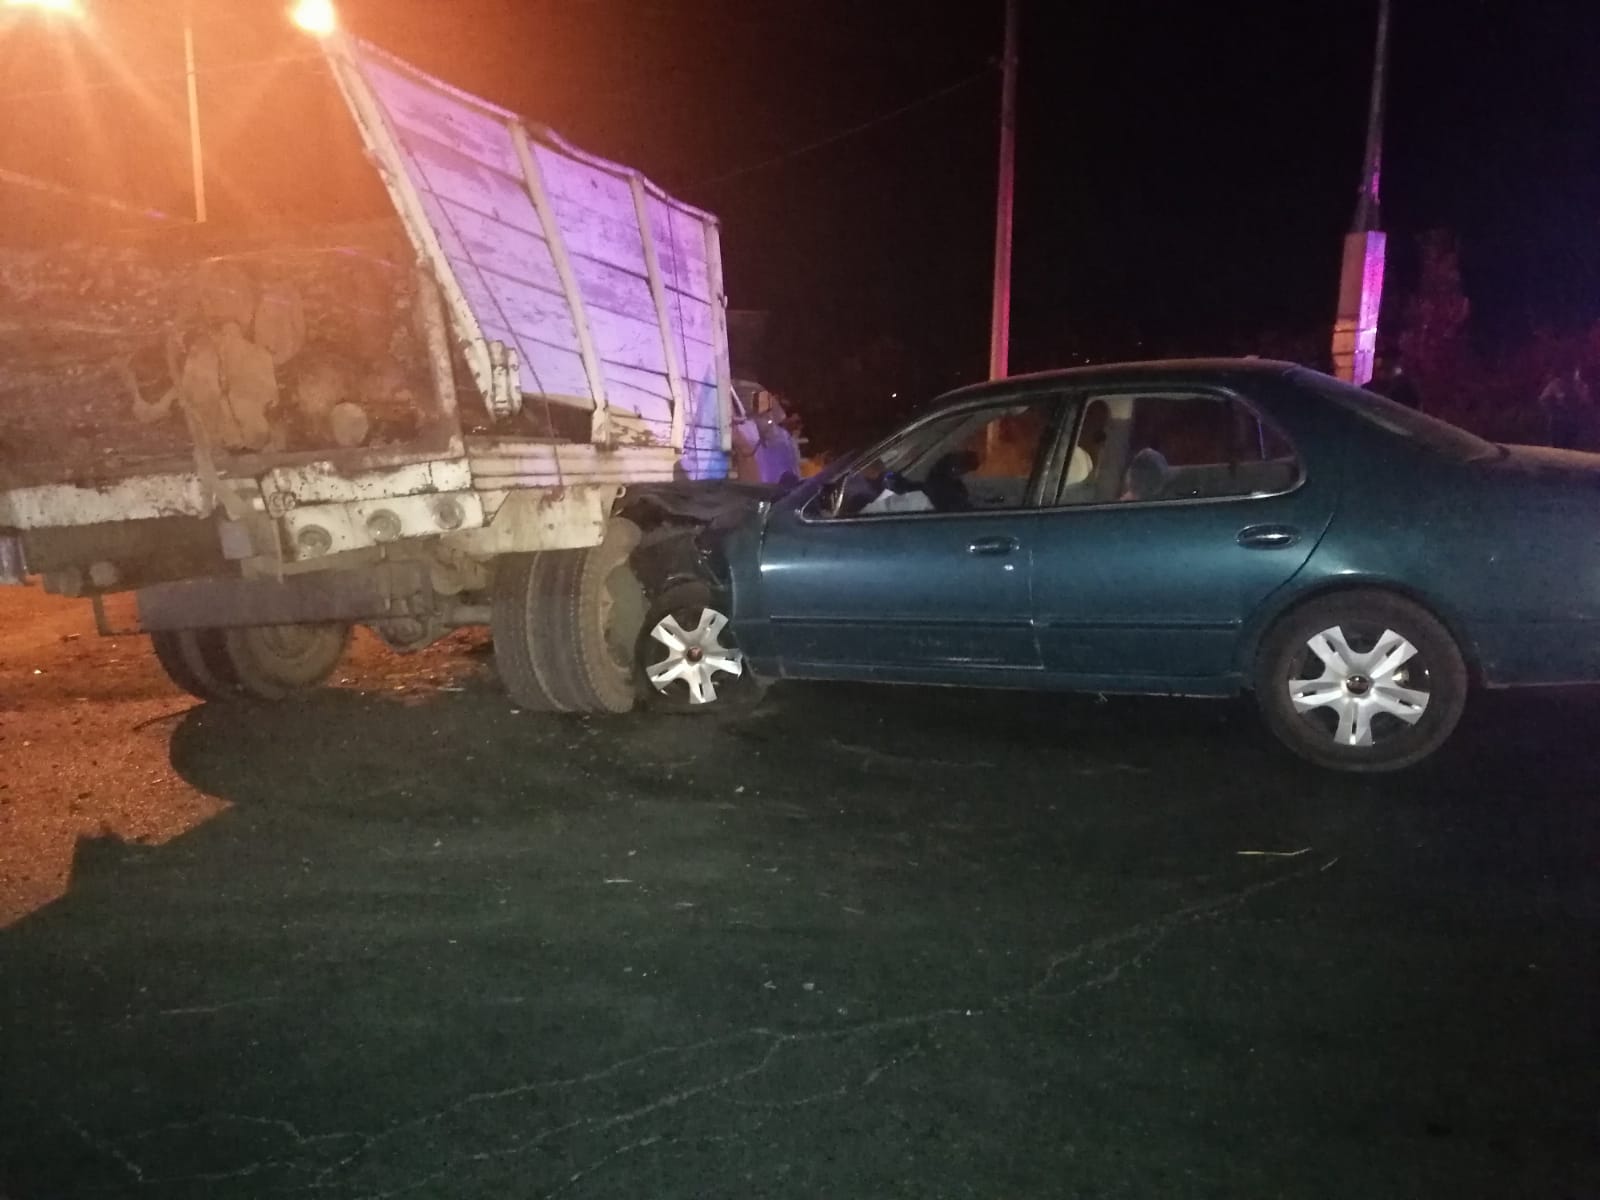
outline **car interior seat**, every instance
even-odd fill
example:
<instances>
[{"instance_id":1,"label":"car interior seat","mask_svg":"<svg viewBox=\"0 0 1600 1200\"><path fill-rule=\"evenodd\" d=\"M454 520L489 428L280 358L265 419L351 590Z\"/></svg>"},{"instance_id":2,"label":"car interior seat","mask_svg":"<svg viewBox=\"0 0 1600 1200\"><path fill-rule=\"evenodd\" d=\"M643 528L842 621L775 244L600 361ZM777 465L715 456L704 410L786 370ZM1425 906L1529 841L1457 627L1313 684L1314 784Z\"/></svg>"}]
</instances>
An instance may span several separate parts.
<instances>
[{"instance_id":1,"label":"car interior seat","mask_svg":"<svg viewBox=\"0 0 1600 1200\"><path fill-rule=\"evenodd\" d=\"M1146 501L1162 498L1172 474L1166 458L1154 448L1147 447L1137 452L1129 463L1125 475L1125 498L1135 501Z\"/></svg>"}]
</instances>

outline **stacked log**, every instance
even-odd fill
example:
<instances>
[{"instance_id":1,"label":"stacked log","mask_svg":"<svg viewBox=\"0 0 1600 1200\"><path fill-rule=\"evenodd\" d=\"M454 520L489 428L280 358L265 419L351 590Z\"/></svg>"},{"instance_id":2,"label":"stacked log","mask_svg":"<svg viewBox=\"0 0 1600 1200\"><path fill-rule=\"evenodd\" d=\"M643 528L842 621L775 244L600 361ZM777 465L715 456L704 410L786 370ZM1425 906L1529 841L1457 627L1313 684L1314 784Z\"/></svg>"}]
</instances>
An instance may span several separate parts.
<instances>
[{"instance_id":1,"label":"stacked log","mask_svg":"<svg viewBox=\"0 0 1600 1200\"><path fill-rule=\"evenodd\" d=\"M399 226L386 222L225 241L202 229L137 240L28 249L0 248L0 485L102 479L192 456L198 439L219 455L375 446L406 441L425 419L430 373L415 320L413 261Z\"/></svg>"}]
</instances>

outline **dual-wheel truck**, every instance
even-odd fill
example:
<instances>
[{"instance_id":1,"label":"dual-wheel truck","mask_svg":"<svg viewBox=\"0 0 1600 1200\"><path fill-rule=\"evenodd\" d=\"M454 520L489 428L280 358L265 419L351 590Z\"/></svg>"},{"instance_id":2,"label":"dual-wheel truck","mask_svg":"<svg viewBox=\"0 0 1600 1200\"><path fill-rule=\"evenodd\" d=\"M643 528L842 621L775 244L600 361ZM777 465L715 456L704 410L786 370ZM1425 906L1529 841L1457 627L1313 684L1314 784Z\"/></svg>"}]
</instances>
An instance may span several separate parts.
<instances>
[{"instance_id":1,"label":"dual-wheel truck","mask_svg":"<svg viewBox=\"0 0 1600 1200\"><path fill-rule=\"evenodd\" d=\"M0 583L40 582L47 590L92 601L102 634L146 633L171 680L200 697L279 699L327 680L358 624L400 653L421 649L458 627L489 625L501 681L522 707L581 712L626 711L641 693L636 654L652 590L683 569L695 532L758 490L735 448L778 433L743 411L730 368L718 221L669 196L633 170L586 154L512 113L449 86L346 34L325 42L326 68L404 234L399 255L355 255L335 265L333 288L380 262L379 300L361 310L379 328L364 341L312 293L328 287L273 273L273 255L256 246L206 255L184 287L154 359L134 348L103 379L121 379L129 445L163 430L170 448L80 460L33 444L11 462L0 438ZM118 443L118 421L95 419L90 440ZM7 404L31 404L13 385Z\"/></svg>"}]
</instances>

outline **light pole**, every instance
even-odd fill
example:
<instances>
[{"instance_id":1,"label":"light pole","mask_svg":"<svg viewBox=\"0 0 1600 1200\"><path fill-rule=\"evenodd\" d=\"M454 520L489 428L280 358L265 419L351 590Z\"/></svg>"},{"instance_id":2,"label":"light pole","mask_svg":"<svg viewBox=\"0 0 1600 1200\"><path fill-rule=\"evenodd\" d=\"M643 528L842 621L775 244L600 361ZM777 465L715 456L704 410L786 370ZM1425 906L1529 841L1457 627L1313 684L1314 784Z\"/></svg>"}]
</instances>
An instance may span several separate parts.
<instances>
[{"instance_id":1,"label":"light pole","mask_svg":"<svg viewBox=\"0 0 1600 1200\"><path fill-rule=\"evenodd\" d=\"M198 87L193 28L193 0L185 0L183 34L192 180L196 224L205 223L207 219L205 184L198 98ZM290 19L299 29L318 37L328 37L338 28L337 13L332 0L299 0L289 14ZM46 3L75 4L77 0L45 0Z\"/></svg>"},{"instance_id":2,"label":"light pole","mask_svg":"<svg viewBox=\"0 0 1600 1200\"><path fill-rule=\"evenodd\" d=\"M193 33L193 0L185 0L183 34L185 57L185 71L193 195L196 224L203 224L207 221L206 199L198 100L198 86Z\"/></svg>"},{"instance_id":3,"label":"light pole","mask_svg":"<svg viewBox=\"0 0 1600 1200\"><path fill-rule=\"evenodd\" d=\"M1352 226L1344 241L1337 315L1331 343L1336 376L1362 386L1372 379L1385 263L1386 237L1381 230L1380 186L1384 113L1386 95L1390 0L1379 0L1375 50L1362 174Z\"/></svg>"},{"instance_id":4,"label":"light pole","mask_svg":"<svg viewBox=\"0 0 1600 1200\"><path fill-rule=\"evenodd\" d=\"M992 380L1008 375L1015 166L1016 83L1018 49L1018 0L1007 0L1002 67L1002 92L992 300L989 376Z\"/></svg>"}]
</instances>

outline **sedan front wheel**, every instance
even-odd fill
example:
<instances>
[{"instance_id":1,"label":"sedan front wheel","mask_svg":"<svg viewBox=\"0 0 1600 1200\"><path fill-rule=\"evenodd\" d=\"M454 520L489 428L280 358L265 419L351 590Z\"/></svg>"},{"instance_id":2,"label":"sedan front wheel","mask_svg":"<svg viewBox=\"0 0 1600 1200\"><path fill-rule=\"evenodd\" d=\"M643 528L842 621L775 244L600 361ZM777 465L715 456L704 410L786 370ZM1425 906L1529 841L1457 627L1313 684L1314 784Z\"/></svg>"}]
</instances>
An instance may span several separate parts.
<instances>
[{"instance_id":1,"label":"sedan front wheel","mask_svg":"<svg viewBox=\"0 0 1600 1200\"><path fill-rule=\"evenodd\" d=\"M641 685L652 707L671 712L700 713L750 706L763 694L732 634L726 607L715 599L709 586L691 582L670 587L651 605L638 640L636 660Z\"/></svg>"},{"instance_id":2,"label":"sedan front wheel","mask_svg":"<svg viewBox=\"0 0 1600 1200\"><path fill-rule=\"evenodd\" d=\"M1410 766L1437 752L1453 731L1463 711L1468 683L1466 665L1450 634L1438 620L1414 602L1386 592L1362 590L1317 599L1287 614L1269 632L1262 645L1255 673L1255 694L1268 725L1283 743L1302 757L1323 766L1358 772L1392 771Z\"/></svg>"}]
</instances>

